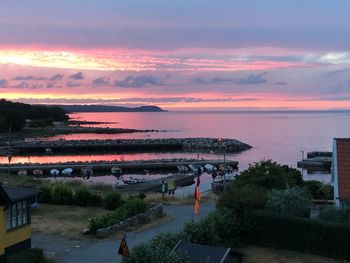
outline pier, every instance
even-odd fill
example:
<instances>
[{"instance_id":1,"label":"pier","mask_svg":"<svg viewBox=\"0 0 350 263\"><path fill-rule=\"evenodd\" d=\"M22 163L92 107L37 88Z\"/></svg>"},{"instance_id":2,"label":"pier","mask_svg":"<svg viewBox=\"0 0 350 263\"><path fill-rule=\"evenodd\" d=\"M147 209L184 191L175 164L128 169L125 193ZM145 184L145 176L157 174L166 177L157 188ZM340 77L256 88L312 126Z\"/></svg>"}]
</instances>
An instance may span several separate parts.
<instances>
[{"instance_id":1,"label":"pier","mask_svg":"<svg viewBox=\"0 0 350 263\"><path fill-rule=\"evenodd\" d=\"M18 164L10 165L10 167L6 164L0 165L0 172L6 173L9 169L11 173L16 173L22 169L26 170L30 175L34 170L39 169L48 174L51 169L56 169L60 171L68 167L74 169L73 174L80 174L80 169L88 166L92 168L95 172L100 173L111 174L111 167L118 167L122 169L123 173L140 172L144 172L145 170L152 171L177 171L177 166L182 165L187 166L191 164L198 164L203 166L208 163L217 166L223 163L223 161L213 160L180 159L163 159L161 160L140 161L120 162L117 161L113 162L99 162L95 163L91 162L85 163L63 163L41 164ZM238 161L225 160L226 165L232 166L234 169L238 169Z\"/></svg>"}]
</instances>

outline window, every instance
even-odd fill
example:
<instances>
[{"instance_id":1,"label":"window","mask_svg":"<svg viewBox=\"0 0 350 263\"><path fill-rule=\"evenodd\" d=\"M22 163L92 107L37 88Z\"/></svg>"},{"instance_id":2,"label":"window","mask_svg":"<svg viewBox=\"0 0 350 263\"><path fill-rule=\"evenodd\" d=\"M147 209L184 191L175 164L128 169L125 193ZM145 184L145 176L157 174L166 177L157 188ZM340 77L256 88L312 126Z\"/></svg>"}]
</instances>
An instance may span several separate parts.
<instances>
[{"instance_id":1,"label":"window","mask_svg":"<svg viewBox=\"0 0 350 263\"><path fill-rule=\"evenodd\" d=\"M26 200L24 201L20 201L8 207L6 211L6 229L8 230L24 225L28 223L28 201Z\"/></svg>"}]
</instances>

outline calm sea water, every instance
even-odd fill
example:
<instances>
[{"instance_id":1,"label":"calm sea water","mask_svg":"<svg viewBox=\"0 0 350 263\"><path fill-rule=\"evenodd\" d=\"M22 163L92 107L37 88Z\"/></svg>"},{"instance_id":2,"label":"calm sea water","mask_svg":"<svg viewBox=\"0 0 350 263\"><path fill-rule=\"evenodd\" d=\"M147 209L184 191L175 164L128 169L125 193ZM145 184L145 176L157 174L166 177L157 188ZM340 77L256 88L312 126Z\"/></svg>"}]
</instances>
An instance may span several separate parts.
<instances>
[{"instance_id":1,"label":"calm sea water","mask_svg":"<svg viewBox=\"0 0 350 263\"><path fill-rule=\"evenodd\" d=\"M285 164L296 167L297 161L301 159L301 151L332 151L332 139L336 137L350 137L350 112L285 113L281 112L269 113L243 113L221 112L162 112L160 113L76 113L70 115L71 119L102 122L109 122L108 124L90 125L89 126L161 130L161 132L100 135L102 134L84 134L64 135L47 138L49 140L64 139L68 140L75 139L105 139L128 138L160 138L183 137L200 137L233 138L252 145L252 149L239 154L229 155L228 159L239 160L241 169L245 169L251 163L266 159L271 159L279 163ZM173 154L169 153L161 154L116 154L107 155L75 156L73 160L117 160L122 157L126 160L183 157L191 157L196 158L198 154ZM33 156L14 158L12 162L46 162L54 160L63 161L72 160L72 156L48 157ZM200 154L200 157L218 159L223 157L219 155ZM324 174L317 174L320 180L328 180L322 178Z\"/></svg>"}]
</instances>

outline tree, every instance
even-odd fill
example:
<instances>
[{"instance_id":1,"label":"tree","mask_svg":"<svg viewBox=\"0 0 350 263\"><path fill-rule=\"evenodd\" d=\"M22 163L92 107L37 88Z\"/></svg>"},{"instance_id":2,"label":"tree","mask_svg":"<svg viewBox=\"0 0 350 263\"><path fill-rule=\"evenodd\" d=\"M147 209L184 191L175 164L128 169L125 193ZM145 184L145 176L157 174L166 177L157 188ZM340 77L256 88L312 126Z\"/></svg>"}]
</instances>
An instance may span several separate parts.
<instances>
[{"instance_id":1,"label":"tree","mask_svg":"<svg viewBox=\"0 0 350 263\"><path fill-rule=\"evenodd\" d=\"M311 201L311 196L307 190L303 188L299 187L294 187L281 190L272 190L268 197L266 208L271 211L283 214L306 217L310 217L310 211L312 202Z\"/></svg>"}]
</instances>

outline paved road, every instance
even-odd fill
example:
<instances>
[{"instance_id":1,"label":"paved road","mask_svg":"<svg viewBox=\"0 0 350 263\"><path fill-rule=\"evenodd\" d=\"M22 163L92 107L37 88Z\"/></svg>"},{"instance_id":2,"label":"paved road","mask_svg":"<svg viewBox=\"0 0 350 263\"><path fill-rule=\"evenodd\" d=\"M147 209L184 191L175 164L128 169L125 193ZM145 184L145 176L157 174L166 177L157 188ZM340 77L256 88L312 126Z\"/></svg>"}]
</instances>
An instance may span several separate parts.
<instances>
[{"instance_id":1,"label":"paved road","mask_svg":"<svg viewBox=\"0 0 350 263\"><path fill-rule=\"evenodd\" d=\"M121 257L117 253L120 240L83 241L75 240L67 240L60 237L52 236L34 235L32 241L33 247L39 247L44 248L45 252L58 258L58 262L71 263L75 263L82 262L86 263L111 262L121 262ZM134 233L135 232L128 233L127 242L130 249L141 242L149 240L154 236L162 232L176 232L181 230L186 222L204 217L214 210L216 204L210 203L201 204L200 208L199 215L195 216L193 212L193 206L186 205L176 206L164 206L165 212L174 219L143 231Z\"/></svg>"}]
</instances>

